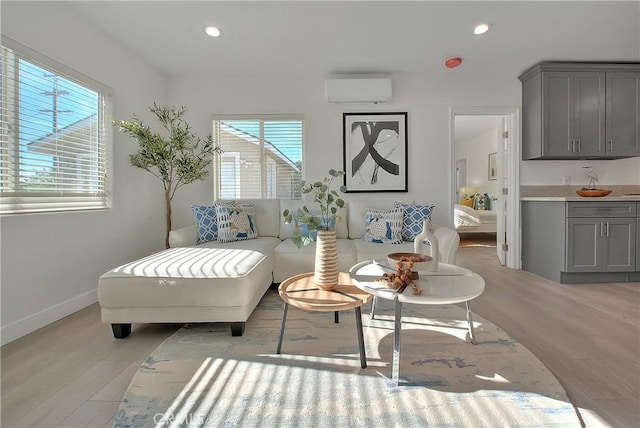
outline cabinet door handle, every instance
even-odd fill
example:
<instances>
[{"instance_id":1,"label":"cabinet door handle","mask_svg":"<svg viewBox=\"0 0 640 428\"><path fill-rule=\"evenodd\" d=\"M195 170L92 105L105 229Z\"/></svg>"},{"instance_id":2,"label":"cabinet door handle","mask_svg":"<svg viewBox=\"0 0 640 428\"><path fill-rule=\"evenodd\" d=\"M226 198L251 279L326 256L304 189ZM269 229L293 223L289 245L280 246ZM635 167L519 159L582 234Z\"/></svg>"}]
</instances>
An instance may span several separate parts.
<instances>
[{"instance_id":1,"label":"cabinet door handle","mask_svg":"<svg viewBox=\"0 0 640 428\"><path fill-rule=\"evenodd\" d=\"M581 141L579 140L575 141L577 142L577 152L580 152L581 150Z\"/></svg>"},{"instance_id":2,"label":"cabinet door handle","mask_svg":"<svg viewBox=\"0 0 640 428\"><path fill-rule=\"evenodd\" d=\"M608 141L609 148L609 152L613 152L613 141L611 140Z\"/></svg>"},{"instance_id":3,"label":"cabinet door handle","mask_svg":"<svg viewBox=\"0 0 640 428\"><path fill-rule=\"evenodd\" d=\"M570 150L572 153L575 152L575 140L571 140L570 144L571 144Z\"/></svg>"},{"instance_id":4,"label":"cabinet door handle","mask_svg":"<svg viewBox=\"0 0 640 428\"><path fill-rule=\"evenodd\" d=\"M606 235L608 238L609 234L609 223L607 220L606 225Z\"/></svg>"},{"instance_id":5,"label":"cabinet door handle","mask_svg":"<svg viewBox=\"0 0 640 428\"><path fill-rule=\"evenodd\" d=\"M603 234L603 230L604 228L603 226L603 222L601 222L600 225L600 235L602 238Z\"/></svg>"}]
</instances>

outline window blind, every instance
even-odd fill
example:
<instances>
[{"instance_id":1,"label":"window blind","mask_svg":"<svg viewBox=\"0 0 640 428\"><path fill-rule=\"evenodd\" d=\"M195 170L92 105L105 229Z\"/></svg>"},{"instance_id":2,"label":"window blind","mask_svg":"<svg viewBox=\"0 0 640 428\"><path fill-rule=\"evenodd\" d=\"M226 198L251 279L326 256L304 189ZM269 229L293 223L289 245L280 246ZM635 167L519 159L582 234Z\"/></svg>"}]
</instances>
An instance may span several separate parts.
<instances>
[{"instance_id":1,"label":"window blind","mask_svg":"<svg viewBox=\"0 0 640 428\"><path fill-rule=\"evenodd\" d=\"M214 135L223 152L218 158L215 179L216 184L214 194L217 199L272 198L287 199L301 199L300 184L302 175L303 119L299 116L262 116L256 117L218 118L214 119Z\"/></svg>"},{"instance_id":2,"label":"window blind","mask_svg":"<svg viewBox=\"0 0 640 428\"><path fill-rule=\"evenodd\" d=\"M107 94L76 77L60 71L54 62L39 55L33 55L5 46L5 38L0 49L1 80L0 109L0 213L7 214L108 208L110 204L108 181L107 127L105 122L108 107Z\"/></svg>"}]
</instances>

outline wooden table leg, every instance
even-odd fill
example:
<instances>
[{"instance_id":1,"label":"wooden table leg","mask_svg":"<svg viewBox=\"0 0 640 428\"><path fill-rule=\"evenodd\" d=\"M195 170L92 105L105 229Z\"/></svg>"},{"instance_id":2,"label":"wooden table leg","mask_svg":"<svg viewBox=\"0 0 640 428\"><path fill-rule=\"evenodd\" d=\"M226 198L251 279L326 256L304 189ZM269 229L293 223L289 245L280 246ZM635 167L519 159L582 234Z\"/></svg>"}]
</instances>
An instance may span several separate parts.
<instances>
[{"instance_id":1,"label":"wooden table leg","mask_svg":"<svg viewBox=\"0 0 640 428\"><path fill-rule=\"evenodd\" d=\"M367 367L364 341L362 321L361 315L361 311L360 307L356 307L355 310L356 321L356 325L358 340L359 350L360 356L361 368L365 368Z\"/></svg>"},{"instance_id":2,"label":"wooden table leg","mask_svg":"<svg viewBox=\"0 0 640 428\"><path fill-rule=\"evenodd\" d=\"M288 303L285 302L284 304L282 321L280 334L276 352L276 354L280 354L282 345L286 321L288 310Z\"/></svg>"}]
</instances>

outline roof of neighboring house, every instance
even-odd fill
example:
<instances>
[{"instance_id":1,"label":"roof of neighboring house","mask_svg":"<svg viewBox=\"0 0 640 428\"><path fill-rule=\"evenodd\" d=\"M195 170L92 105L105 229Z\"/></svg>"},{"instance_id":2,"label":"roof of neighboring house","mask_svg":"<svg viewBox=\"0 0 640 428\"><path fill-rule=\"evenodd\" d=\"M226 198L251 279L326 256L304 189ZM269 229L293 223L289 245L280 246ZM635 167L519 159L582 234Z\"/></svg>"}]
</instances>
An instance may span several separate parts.
<instances>
[{"instance_id":1,"label":"roof of neighboring house","mask_svg":"<svg viewBox=\"0 0 640 428\"><path fill-rule=\"evenodd\" d=\"M230 125L222 122L221 126L225 131L230 133L252 144L259 145L260 141L259 138L252 134L241 130ZM264 145L265 149L271 152L277 157L287 164L292 168L297 171L299 171L299 167L287 156L281 151L273 144L265 139Z\"/></svg>"},{"instance_id":2,"label":"roof of neighboring house","mask_svg":"<svg viewBox=\"0 0 640 428\"><path fill-rule=\"evenodd\" d=\"M49 153L50 149L49 145L54 144L58 144L61 140L65 142L65 150L73 149L75 139L72 138L74 134L87 133L91 127L95 129L97 120L97 114L93 114L70 124L62 128L55 132L52 132L38 139L32 141L28 143L28 149L37 152L45 152ZM78 151L86 151L85 144L79 140L77 146Z\"/></svg>"}]
</instances>

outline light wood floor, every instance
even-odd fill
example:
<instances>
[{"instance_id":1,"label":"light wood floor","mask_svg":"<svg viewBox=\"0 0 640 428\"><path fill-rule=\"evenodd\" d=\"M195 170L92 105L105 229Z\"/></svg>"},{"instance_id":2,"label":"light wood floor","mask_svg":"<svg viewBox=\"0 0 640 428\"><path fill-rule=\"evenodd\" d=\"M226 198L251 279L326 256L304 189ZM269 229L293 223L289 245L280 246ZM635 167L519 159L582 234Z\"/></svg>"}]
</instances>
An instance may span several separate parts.
<instances>
[{"instance_id":1,"label":"light wood floor","mask_svg":"<svg viewBox=\"0 0 640 428\"><path fill-rule=\"evenodd\" d=\"M472 310L500 326L534 353L560 380L574 403L582 410L587 426L639 427L640 421L640 283L561 285L524 272L501 267L496 261L495 248L461 248L458 253L458 263L480 273L487 282L485 294L472 302ZM99 322L99 308L96 304L1 348L1 427L110 427L129 382L143 360L160 343L177 329L180 325L135 325L132 335L124 340L113 339L109 327Z\"/></svg>"}]
</instances>

